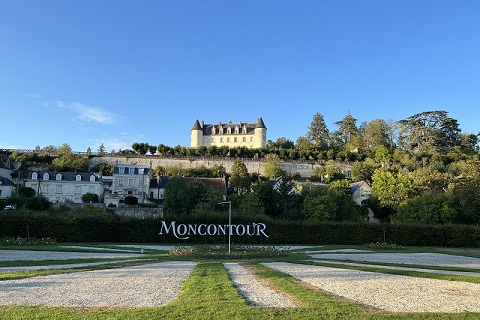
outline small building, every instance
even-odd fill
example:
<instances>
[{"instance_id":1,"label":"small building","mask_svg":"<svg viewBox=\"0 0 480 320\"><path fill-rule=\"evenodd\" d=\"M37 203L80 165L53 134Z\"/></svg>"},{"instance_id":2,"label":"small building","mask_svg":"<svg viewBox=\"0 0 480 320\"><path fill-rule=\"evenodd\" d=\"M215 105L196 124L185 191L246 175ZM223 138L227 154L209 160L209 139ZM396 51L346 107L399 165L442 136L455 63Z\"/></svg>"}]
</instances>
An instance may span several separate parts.
<instances>
[{"instance_id":1,"label":"small building","mask_svg":"<svg viewBox=\"0 0 480 320\"><path fill-rule=\"evenodd\" d=\"M362 202L367 199L369 199L372 192L372 188L370 184L368 182L364 181L358 181L360 182L351 183L350 186L352 193L353 200L358 204L356 205L363 206ZM369 208L367 208L368 210L368 221L377 223L381 221L380 220L374 216L374 212Z\"/></svg>"},{"instance_id":2,"label":"small building","mask_svg":"<svg viewBox=\"0 0 480 320\"><path fill-rule=\"evenodd\" d=\"M203 146L207 147L212 146L223 147L221 146L235 147L262 148L266 147L267 139L267 129L261 117L258 118L256 123L233 123L231 122L224 124L220 122L217 124L205 124L202 120L202 125L197 119L195 122L191 130L191 148L197 148Z\"/></svg>"},{"instance_id":3,"label":"small building","mask_svg":"<svg viewBox=\"0 0 480 320\"><path fill-rule=\"evenodd\" d=\"M14 195L15 186L13 182L9 179L5 177L1 176L0 177L0 199L5 199L11 197L13 193Z\"/></svg>"},{"instance_id":4,"label":"small building","mask_svg":"<svg viewBox=\"0 0 480 320\"><path fill-rule=\"evenodd\" d=\"M32 172L28 179L25 180L25 187L29 187L35 190L36 194L40 194L46 197L51 203L82 203L81 196L86 193L93 193L98 195L100 202L103 198L104 190L102 181L93 173L81 172L47 172Z\"/></svg>"},{"instance_id":5,"label":"small building","mask_svg":"<svg viewBox=\"0 0 480 320\"><path fill-rule=\"evenodd\" d=\"M137 198L139 203L145 203L149 196L149 188L151 177L151 169L146 166L131 165L123 164L118 164L114 166L112 183L111 184L111 192L105 194L105 205L107 206L111 204L118 207L127 196L133 196Z\"/></svg>"}]
</instances>

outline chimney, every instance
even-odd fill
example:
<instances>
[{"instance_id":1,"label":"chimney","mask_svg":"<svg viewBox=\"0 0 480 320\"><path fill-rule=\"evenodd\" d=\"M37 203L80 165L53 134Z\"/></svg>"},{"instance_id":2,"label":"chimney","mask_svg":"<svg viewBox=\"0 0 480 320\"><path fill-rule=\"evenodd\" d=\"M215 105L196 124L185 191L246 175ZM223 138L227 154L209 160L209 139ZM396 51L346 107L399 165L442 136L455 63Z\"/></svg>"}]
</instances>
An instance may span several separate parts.
<instances>
[{"instance_id":1,"label":"chimney","mask_svg":"<svg viewBox=\"0 0 480 320\"><path fill-rule=\"evenodd\" d=\"M204 120L202 120L202 130L204 127Z\"/></svg>"}]
</instances>

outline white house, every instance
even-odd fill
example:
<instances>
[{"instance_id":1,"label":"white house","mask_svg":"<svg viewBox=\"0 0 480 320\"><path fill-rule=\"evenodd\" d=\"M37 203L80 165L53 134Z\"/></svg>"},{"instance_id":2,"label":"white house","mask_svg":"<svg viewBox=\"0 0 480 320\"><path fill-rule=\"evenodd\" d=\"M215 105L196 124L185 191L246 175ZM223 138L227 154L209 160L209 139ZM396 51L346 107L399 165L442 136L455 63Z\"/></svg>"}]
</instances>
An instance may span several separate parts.
<instances>
[{"instance_id":1,"label":"white house","mask_svg":"<svg viewBox=\"0 0 480 320\"><path fill-rule=\"evenodd\" d=\"M146 166L131 165L123 164L118 164L114 166L112 184L110 193L105 194L104 201L106 206L111 204L118 206L124 200L126 196L133 196L137 198L139 203L144 203L149 198L149 189L151 177L151 169Z\"/></svg>"},{"instance_id":2,"label":"white house","mask_svg":"<svg viewBox=\"0 0 480 320\"><path fill-rule=\"evenodd\" d=\"M0 177L0 199L4 199L10 197L11 197L14 192L15 188L15 186L12 181L5 177L1 176Z\"/></svg>"},{"instance_id":3,"label":"white house","mask_svg":"<svg viewBox=\"0 0 480 320\"><path fill-rule=\"evenodd\" d=\"M360 206L364 200L369 199L372 192L372 188L370 184L365 181L358 181L360 182L351 183L350 186L352 193L353 200ZM369 208L368 209L368 220L371 222L380 222L380 220L374 217L374 215L373 211Z\"/></svg>"},{"instance_id":4,"label":"white house","mask_svg":"<svg viewBox=\"0 0 480 320\"><path fill-rule=\"evenodd\" d=\"M86 193L93 193L99 196L100 202L103 198L104 189L102 181L93 173L75 172L57 172L32 172L30 178L25 180L25 186L34 189L37 194L41 194L47 198L50 202L57 203L66 203L70 202L77 203L82 203L81 196Z\"/></svg>"}]
</instances>

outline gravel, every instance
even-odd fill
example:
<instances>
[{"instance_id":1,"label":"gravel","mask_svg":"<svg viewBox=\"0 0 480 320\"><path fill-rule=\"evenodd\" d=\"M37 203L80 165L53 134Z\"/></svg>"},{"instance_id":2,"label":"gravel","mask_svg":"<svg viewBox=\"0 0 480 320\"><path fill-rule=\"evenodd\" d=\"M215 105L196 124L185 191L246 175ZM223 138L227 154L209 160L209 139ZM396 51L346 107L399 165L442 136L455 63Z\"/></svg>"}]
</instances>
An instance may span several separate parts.
<instances>
[{"instance_id":1,"label":"gravel","mask_svg":"<svg viewBox=\"0 0 480 320\"><path fill-rule=\"evenodd\" d=\"M303 265L279 262L277 263L263 263L266 266L287 274L327 292L376 308L386 311L395 312L460 312L464 311L475 312L480 312L480 284L439 280L386 274L307 265Z\"/></svg>"},{"instance_id":2,"label":"gravel","mask_svg":"<svg viewBox=\"0 0 480 320\"><path fill-rule=\"evenodd\" d=\"M386 263L405 264L420 265L437 266L458 267L465 268L480 269L480 258L433 253L334 253L330 254L324 253L326 254L310 254L312 258L324 260L325 259L334 259L345 260L364 261Z\"/></svg>"},{"instance_id":3,"label":"gravel","mask_svg":"<svg viewBox=\"0 0 480 320\"><path fill-rule=\"evenodd\" d=\"M268 307L295 307L297 304L283 295L274 291L274 290L260 282L254 275L238 263L223 263L228 272L236 288L246 299L252 305Z\"/></svg>"},{"instance_id":4,"label":"gravel","mask_svg":"<svg viewBox=\"0 0 480 320\"><path fill-rule=\"evenodd\" d=\"M14 272L31 271L45 270L54 269L68 269L86 267L102 265L109 264L121 263L134 262L143 261L147 261L147 259L134 259L130 260L125 260L98 262L87 263L67 264L48 265L38 266L26 266L4 267L0 267L0 273Z\"/></svg>"},{"instance_id":5,"label":"gravel","mask_svg":"<svg viewBox=\"0 0 480 320\"><path fill-rule=\"evenodd\" d=\"M172 301L181 291L181 285L197 264L193 262L179 262L171 261L131 267L55 275L37 277L22 279L0 281L0 305L52 306L95 307L153 307L165 305Z\"/></svg>"},{"instance_id":6,"label":"gravel","mask_svg":"<svg viewBox=\"0 0 480 320\"><path fill-rule=\"evenodd\" d=\"M84 259L98 258L101 259L129 258L135 258L142 257L145 255L133 253L109 253L71 252L49 251L42 251L20 250L0 250L0 261L31 261L54 260Z\"/></svg>"}]
</instances>

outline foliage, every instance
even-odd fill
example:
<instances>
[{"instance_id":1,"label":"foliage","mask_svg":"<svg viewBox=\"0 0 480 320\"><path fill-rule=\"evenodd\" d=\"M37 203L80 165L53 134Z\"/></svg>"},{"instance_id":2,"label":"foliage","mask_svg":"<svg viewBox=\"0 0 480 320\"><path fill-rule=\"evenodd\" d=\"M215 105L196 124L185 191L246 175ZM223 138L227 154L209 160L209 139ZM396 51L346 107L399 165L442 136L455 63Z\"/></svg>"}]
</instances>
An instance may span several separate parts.
<instances>
[{"instance_id":1,"label":"foliage","mask_svg":"<svg viewBox=\"0 0 480 320\"><path fill-rule=\"evenodd\" d=\"M81 199L83 203L98 203L99 201L99 196L97 194L88 192L81 196Z\"/></svg>"},{"instance_id":2,"label":"foliage","mask_svg":"<svg viewBox=\"0 0 480 320\"><path fill-rule=\"evenodd\" d=\"M323 115L316 113L313 117L313 119L308 129L306 136L306 138L311 145L316 149L324 150L327 149L330 143L330 138L329 131L325 123Z\"/></svg>"},{"instance_id":3,"label":"foliage","mask_svg":"<svg viewBox=\"0 0 480 320\"><path fill-rule=\"evenodd\" d=\"M61 155L61 156L57 158L52 160L52 164L60 171L88 171L88 158L84 156L71 153L66 153Z\"/></svg>"},{"instance_id":4,"label":"foliage","mask_svg":"<svg viewBox=\"0 0 480 320\"><path fill-rule=\"evenodd\" d=\"M113 165L106 163L100 163L96 165L91 169L95 172L102 172L103 175L108 176L112 176L114 167Z\"/></svg>"},{"instance_id":5,"label":"foliage","mask_svg":"<svg viewBox=\"0 0 480 320\"><path fill-rule=\"evenodd\" d=\"M251 180L247 169L245 165L241 160L237 158L234 162L232 166L229 181L232 188L239 194L244 193L248 191L251 185Z\"/></svg>"},{"instance_id":6,"label":"foliage","mask_svg":"<svg viewBox=\"0 0 480 320\"><path fill-rule=\"evenodd\" d=\"M137 205L138 203L138 198L134 196L126 196L124 199L124 203L127 205ZM82 200L83 202L83 199Z\"/></svg>"},{"instance_id":7,"label":"foliage","mask_svg":"<svg viewBox=\"0 0 480 320\"><path fill-rule=\"evenodd\" d=\"M284 252L274 247L265 247L237 245L232 246L230 252L223 246L218 246L206 245L200 246L185 247L176 247L169 251L169 255L174 256L208 259L220 259L224 258L243 259L241 260L250 259L269 258L285 256Z\"/></svg>"},{"instance_id":8,"label":"foliage","mask_svg":"<svg viewBox=\"0 0 480 320\"><path fill-rule=\"evenodd\" d=\"M34 246L49 245L55 244L57 243L55 239L53 238L47 238L49 237L44 238L28 237L24 238L17 236L19 237L8 237L0 238L0 245L7 246L29 246L36 245Z\"/></svg>"},{"instance_id":9,"label":"foliage","mask_svg":"<svg viewBox=\"0 0 480 320\"><path fill-rule=\"evenodd\" d=\"M189 214L191 209L193 208L192 203L192 196L183 180L179 177L173 176L168 183L165 188L164 201L164 211L166 215L171 216L181 216Z\"/></svg>"}]
</instances>

